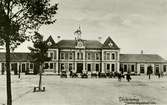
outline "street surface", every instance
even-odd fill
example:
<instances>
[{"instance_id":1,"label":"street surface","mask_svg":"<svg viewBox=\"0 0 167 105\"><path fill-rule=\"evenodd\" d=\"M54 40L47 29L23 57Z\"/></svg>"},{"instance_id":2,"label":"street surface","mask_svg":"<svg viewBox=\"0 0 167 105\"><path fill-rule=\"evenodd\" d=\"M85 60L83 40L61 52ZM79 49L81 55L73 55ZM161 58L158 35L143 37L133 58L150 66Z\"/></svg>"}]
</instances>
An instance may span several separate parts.
<instances>
[{"instance_id":1,"label":"street surface","mask_svg":"<svg viewBox=\"0 0 167 105\"><path fill-rule=\"evenodd\" d=\"M39 76L37 74L36 76L32 75L21 75L21 79L18 79L18 76L16 76L12 75L12 89L13 101L13 105L125 105L126 102L129 102L129 105L133 105L137 104L138 101L143 103L143 105L144 105L144 102L149 105L155 105L155 103L161 105L167 105L167 76L165 76L161 78L160 79L154 76L151 77L150 81L147 76L132 76L132 81L128 82L124 79L120 82L116 79L102 78L104 79L94 78L83 79L79 78L60 78L59 76L51 75L46 75L42 77L42 82L44 87L45 85L46 91L44 92L33 92L33 87L38 85ZM6 103L6 76L4 75L0 75L0 105Z\"/></svg>"}]
</instances>

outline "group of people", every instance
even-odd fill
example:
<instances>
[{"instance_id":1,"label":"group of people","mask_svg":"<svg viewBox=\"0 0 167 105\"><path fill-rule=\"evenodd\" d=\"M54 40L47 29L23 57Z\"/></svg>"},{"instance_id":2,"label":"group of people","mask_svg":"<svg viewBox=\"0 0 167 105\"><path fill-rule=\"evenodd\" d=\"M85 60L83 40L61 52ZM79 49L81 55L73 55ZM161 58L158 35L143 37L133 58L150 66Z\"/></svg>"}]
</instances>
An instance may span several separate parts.
<instances>
[{"instance_id":1,"label":"group of people","mask_svg":"<svg viewBox=\"0 0 167 105\"><path fill-rule=\"evenodd\" d=\"M128 83L131 79L130 72L129 72L126 74L121 73L117 72L109 72L111 73L106 73L104 77L115 78L117 77L119 82L120 80L121 82L121 79L126 77L126 81L127 79ZM76 73L72 73L74 72L70 71L70 77L74 78L79 76L76 75L78 74ZM100 72L99 75L96 75L100 77Z\"/></svg>"},{"instance_id":2,"label":"group of people","mask_svg":"<svg viewBox=\"0 0 167 105\"><path fill-rule=\"evenodd\" d=\"M118 80L119 81L121 81L122 78L125 78L126 75L126 79L129 83L131 79L130 73L128 73L125 75L121 74L123 73L119 73L117 74Z\"/></svg>"}]
</instances>

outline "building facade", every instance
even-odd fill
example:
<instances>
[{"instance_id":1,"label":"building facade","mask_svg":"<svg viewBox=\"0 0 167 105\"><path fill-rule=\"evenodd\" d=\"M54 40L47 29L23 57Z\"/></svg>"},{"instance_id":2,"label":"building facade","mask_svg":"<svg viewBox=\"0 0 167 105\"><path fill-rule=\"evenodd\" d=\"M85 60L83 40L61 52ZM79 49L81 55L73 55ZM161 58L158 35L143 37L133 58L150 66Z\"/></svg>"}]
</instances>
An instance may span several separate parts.
<instances>
[{"instance_id":1,"label":"building facade","mask_svg":"<svg viewBox=\"0 0 167 105\"><path fill-rule=\"evenodd\" d=\"M72 71L77 73L88 72L102 72L102 73L114 71L113 72L119 71L120 61L120 49L110 37L108 37L104 43L105 44L101 44L99 41L95 40L83 40L81 37L81 32L82 31L78 30L74 33L77 34L75 40L62 40L57 43L56 44L51 36L47 39L48 46L49 44L50 46L50 48L48 52L48 56L52 58L52 61L48 62L45 62L45 65L49 68L45 68L45 71L51 71L57 73L59 73L64 70L68 72Z\"/></svg>"},{"instance_id":2,"label":"building facade","mask_svg":"<svg viewBox=\"0 0 167 105\"><path fill-rule=\"evenodd\" d=\"M129 71L134 74L147 74L147 72L149 68L150 65L152 68L153 74L158 74L158 73L162 74L166 74L167 73L166 70L167 67L166 62L163 58L156 54L144 54L140 53L142 54L120 54L121 58L120 56L120 69L124 71L125 72Z\"/></svg>"},{"instance_id":3,"label":"building facade","mask_svg":"<svg viewBox=\"0 0 167 105\"><path fill-rule=\"evenodd\" d=\"M153 69L153 74L161 73L166 74L167 72L167 65L166 60L165 60L161 57L159 55L153 54L120 54L120 49L114 41L109 37L106 39L104 43L102 43L96 40L85 40L81 38L81 34L82 34L80 29L79 29L74 33L76 37L74 40L61 40L56 43L52 37L50 36L46 41L49 47L49 49L47 53L48 57L51 57L51 61L45 62L44 65L45 65L44 70L45 73L51 73L60 74L62 70L63 71L67 71L68 74L71 71L78 73L88 72L86 73L99 72L105 73L112 72L120 72L125 73L130 72L133 74L147 74L148 67L151 66ZM36 64L31 63L31 58L28 53L12 53L11 56L11 71L13 71L16 75L18 72L29 73L37 72L39 68L35 65ZM5 53L0 53L0 71L3 73L5 70Z\"/></svg>"}]
</instances>

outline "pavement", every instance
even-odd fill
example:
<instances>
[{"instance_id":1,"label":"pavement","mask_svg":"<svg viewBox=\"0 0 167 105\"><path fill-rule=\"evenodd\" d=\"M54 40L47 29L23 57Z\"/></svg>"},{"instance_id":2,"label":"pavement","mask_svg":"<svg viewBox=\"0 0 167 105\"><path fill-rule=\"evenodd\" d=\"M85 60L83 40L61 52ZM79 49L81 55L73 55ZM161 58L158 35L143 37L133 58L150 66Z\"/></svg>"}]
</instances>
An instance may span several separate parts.
<instances>
[{"instance_id":1,"label":"pavement","mask_svg":"<svg viewBox=\"0 0 167 105\"><path fill-rule=\"evenodd\" d=\"M115 78L116 79L110 78L90 78L86 79L76 78L60 78L59 76L53 75L44 75L42 78L42 83L46 90L45 92L33 92L33 88L38 85L39 77L38 75L21 75L21 79L18 79L18 76L12 75L12 93L13 105L126 105L140 105L138 104L145 105L167 105L167 76L161 77L163 78L159 78L155 76L151 76L151 80L148 79L148 76L132 76L132 81L128 82L124 79L120 82ZM0 75L0 105L6 103L6 76L2 75Z\"/></svg>"}]
</instances>

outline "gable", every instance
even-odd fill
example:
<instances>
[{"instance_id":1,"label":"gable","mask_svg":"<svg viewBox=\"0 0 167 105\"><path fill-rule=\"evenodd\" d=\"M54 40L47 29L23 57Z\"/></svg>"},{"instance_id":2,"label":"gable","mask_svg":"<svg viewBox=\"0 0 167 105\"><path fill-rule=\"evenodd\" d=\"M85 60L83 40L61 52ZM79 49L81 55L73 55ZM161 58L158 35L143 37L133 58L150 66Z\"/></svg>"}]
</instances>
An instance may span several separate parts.
<instances>
[{"instance_id":1,"label":"gable","mask_svg":"<svg viewBox=\"0 0 167 105\"><path fill-rule=\"evenodd\" d=\"M56 47L56 44L52 37L53 36L49 36L49 37L46 41L47 45L51 47L50 48Z\"/></svg>"},{"instance_id":2,"label":"gable","mask_svg":"<svg viewBox=\"0 0 167 105\"><path fill-rule=\"evenodd\" d=\"M75 43L77 43L75 47L76 48L85 48L84 43L84 41L82 40L77 40L77 42Z\"/></svg>"},{"instance_id":3,"label":"gable","mask_svg":"<svg viewBox=\"0 0 167 105\"><path fill-rule=\"evenodd\" d=\"M109 37L108 37L104 43L103 45L103 49L116 49L116 50L120 49L113 40Z\"/></svg>"}]
</instances>

